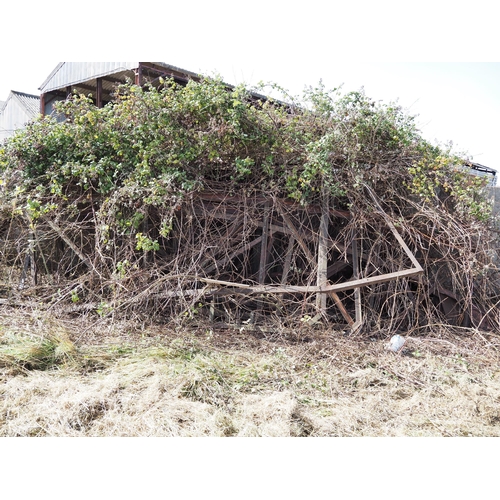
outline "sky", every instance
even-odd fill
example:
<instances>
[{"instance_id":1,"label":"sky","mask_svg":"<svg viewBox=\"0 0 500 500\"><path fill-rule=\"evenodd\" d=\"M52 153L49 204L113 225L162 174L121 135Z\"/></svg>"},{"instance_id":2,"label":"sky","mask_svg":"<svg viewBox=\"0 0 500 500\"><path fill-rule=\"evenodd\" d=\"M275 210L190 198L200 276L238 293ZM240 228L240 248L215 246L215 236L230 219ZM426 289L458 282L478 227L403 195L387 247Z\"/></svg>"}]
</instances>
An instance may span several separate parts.
<instances>
[{"instance_id":1,"label":"sky","mask_svg":"<svg viewBox=\"0 0 500 500\"><path fill-rule=\"evenodd\" d=\"M423 136L434 143L453 143L454 151L468 154L474 161L500 171L500 158L498 145L500 106L500 41L495 24L496 12L491 2L479 0L472 6L451 8L447 2L422 0L417 6L401 7L401 3L390 0L346 2L310 0L298 7L291 3L257 0L245 3L223 0L174 2L148 3L148 8L120 9L90 0L86 7L68 11L67 6L58 0L48 10L45 5L28 9L21 23L7 21L0 32L1 57L6 61L0 66L0 100L6 100L10 89L39 94L38 89L59 61L87 61L138 60L161 61L189 70L206 74L220 74L226 82L254 85L261 81L274 82L289 90L292 95L299 95L307 85L316 86L321 79L327 88L342 86L344 91L364 89L369 97L386 102L396 101L413 115L418 115L417 122ZM19 19L17 8L7 6L7 18Z\"/></svg>"}]
</instances>

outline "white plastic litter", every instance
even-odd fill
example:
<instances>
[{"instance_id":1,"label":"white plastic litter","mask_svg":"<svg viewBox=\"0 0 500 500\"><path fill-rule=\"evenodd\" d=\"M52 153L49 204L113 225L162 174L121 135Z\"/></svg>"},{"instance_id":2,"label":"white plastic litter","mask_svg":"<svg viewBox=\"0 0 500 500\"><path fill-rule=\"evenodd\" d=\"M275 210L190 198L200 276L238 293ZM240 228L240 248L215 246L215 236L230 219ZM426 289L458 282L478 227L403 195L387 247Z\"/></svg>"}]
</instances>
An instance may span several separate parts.
<instances>
[{"instance_id":1,"label":"white plastic litter","mask_svg":"<svg viewBox=\"0 0 500 500\"><path fill-rule=\"evenodd\" d=\"M406 341L406 340L403 336L399 335L395 335L391 337L391 338L388 345L389 350L393 351L394 352L398 352L402 348Z\"/></svg>"}]
</instances>

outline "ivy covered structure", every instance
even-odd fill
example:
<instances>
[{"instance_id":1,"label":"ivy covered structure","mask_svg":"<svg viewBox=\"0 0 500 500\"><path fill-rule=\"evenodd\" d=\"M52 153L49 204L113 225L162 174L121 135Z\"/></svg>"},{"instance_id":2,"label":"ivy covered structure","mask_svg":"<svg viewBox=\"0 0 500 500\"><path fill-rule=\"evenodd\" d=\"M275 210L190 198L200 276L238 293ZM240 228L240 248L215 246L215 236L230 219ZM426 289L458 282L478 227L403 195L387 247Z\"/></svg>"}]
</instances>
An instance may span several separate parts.
<instances>
[{"instance_id":1,"label":"ivy covered structure","mask_svg":"<svg viewBox=\"0 0 500 500\"><path fill-rule=\"evenodd\" d=\"M34 300L53 310L92 311L100 315L147 317L151 319L263 326L328 325L357 332L409 330L422 331L438 323L494 330L500 325L498 303L500 286L490 204L482 192L487 179L472 175L463 165L468 161L422 139L414 120L400 106L373 101L362 92L327 91L321 86L307 89L301 99L285 95L278 100L261 96L280 92L279 87L230 87L219 79L151 73L149 81L116 83L108 98L98 98L98 85L87 94L75 84L54 107L55 115L42 117L7 141L0 151L2 222L0 235L3 281L9 284L3 300L19 303Z\"/></svg>"}]
</instances>

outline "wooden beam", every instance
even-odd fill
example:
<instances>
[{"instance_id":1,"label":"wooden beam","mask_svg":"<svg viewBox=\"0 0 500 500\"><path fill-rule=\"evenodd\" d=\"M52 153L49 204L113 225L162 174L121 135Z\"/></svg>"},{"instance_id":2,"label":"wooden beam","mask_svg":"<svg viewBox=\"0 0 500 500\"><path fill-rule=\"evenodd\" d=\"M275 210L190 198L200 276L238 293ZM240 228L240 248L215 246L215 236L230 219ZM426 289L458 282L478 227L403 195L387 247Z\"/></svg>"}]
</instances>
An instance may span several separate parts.
<instances>
[{"instance_id":1,"label":"wooden beam","mask_svg":"<svg viewBox=\"0 0 500 500\"><path fill-rule=\"evenodd\" d=\"M230 285L225 282L225 286L233 286L233 289L224 291L224 294L237 293L237 289L241 289L241 292L246 293L323 293L344 291L354 289L365 286L387 282L395 279L408 277L418 275L424 271L413 268L411 269L394 272L378 276L369 277L331 285L321 286L297 286L269 285L249 286L234 282ZM204 278L197 278L202 282Z\"/></svg>"},{"instance_id":2,"label":"wooden beam","mask_svg":"<svg viewBox=\"0 0 500 500\"><path fill-rule=\"evenodd\" d=\"M360 275L359 270L358 243L355 234L352 243L352 251L353 271L353 275L354 279L359 279ZM362 322L361 294L360 289L356 288L354 291L355 303L355 316L356 324L361 324Z\"/></svg>"},{"instance_id":3,"label":"wooden beam","mask_svg":"<svg viewBox=\"0 0 500 500\"><path fill-rule=\"evenodd\" d=\"M336 305L340 311L342 315L350 327L354 326L354 321L349 314L342 303L339 297L335 292L331 291L327 293L334 301Z\"/></svg>"},{"instance_id":4,"label":"wooden beam","mask_svg":"<svg viewBox=\"0 0 500 500\"><path fill-rule=\"evenodd\" d=\"M216 279L208 278L202 277L204 278L198 278L199 281L209 284L213 284L227 286L234 286L234 283ZM251 285L243 284L239 284L239 287L244 288L251 288Z\"/></svg>"},{"instance_id":5,"label":"wooden beam","mask_svg":"<svg viewBox=\"0 0 500 500\"><path fill-rule=\"evenodd\" d=\"M60 228L50 220L47 218L46 222L61 238L71 249L89 269L92 269L93 267L90 262L78 248L64 233L61 228Z\"/></svg>"},{"instance_id":6,"label":"wooden beam","mask_svg":"<svg viewBox=\"0 0 500 500\"><path fill-rule=\"evenodd\" d=\"M311 264L315 259L312 253L309 249L307 245L304 241L301 235L297 230L288 216L278 202L277 206L281 216L293 235L296 240L299 244Z\"/></svg>"},{"instance_id":7,"label":"wooden beam","mask_svg":"<svg viewBox=\"0 0 500 500\"><path fill-rule=\"evenodd\" d=\"M400 244L407 255L410 259L414 267L423 271L423 270L416 258L404 241L399 233L390 219L381 207L373 191L365 184L365 188L366 188L370 196L376 205L385 220L391 231L397 240Z\"/></svg>"},{"instance_id":8,"label":"wooden beam","mask_svg":"<svg viewBox=\"0 0 500 500\"><path fill-rule=\"evenodd\" d=\"M323 210L320 221L320 226L318 238L318 250L317 263L318 267L317 272L317 286L321 287L327 284L328 253L328 249L327 245L328 239L329 211L329 196L323 188L322 199L323 197L323 204L322 206ZM322 294L318 293L316 297L316 306L322 313L326 313L326 294Z\"/></svg>"}]
</instances>

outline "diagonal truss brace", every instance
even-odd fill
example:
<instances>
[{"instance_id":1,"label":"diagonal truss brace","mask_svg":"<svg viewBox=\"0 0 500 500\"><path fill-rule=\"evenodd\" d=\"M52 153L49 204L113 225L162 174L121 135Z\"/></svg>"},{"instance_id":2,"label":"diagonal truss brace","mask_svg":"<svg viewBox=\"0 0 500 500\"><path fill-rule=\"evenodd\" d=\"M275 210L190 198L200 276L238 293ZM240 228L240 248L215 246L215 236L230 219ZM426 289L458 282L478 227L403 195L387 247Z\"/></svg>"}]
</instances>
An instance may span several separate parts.
<instances>
[{"instance_id":1,"label":"diagonal truss brace","mask_svg":"<svg viewBox=\"0 0 500 500\"><path fill-rule=\"evenodd\" d=\"M341 283L320 286L266 285L259 285L255 286L231 282L225 282L213 279L197 277L199 281L211 284L222 285L230 288L215 293L224 295L234 293L252 294L265 293L325 293L329 294L349 290L357 289L365 286L387 282L400 278L415 276L422 273L423 269L387 215L382 209L374 193L369 187L364 185L394 236L401 246L413 265L413 267L409 269L399 271L366 278L361 278Z\"/></svg>"}]
</instances>

